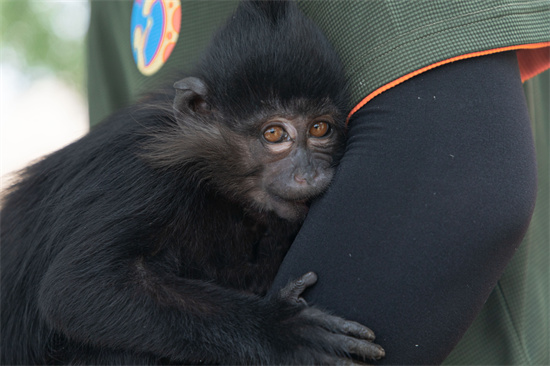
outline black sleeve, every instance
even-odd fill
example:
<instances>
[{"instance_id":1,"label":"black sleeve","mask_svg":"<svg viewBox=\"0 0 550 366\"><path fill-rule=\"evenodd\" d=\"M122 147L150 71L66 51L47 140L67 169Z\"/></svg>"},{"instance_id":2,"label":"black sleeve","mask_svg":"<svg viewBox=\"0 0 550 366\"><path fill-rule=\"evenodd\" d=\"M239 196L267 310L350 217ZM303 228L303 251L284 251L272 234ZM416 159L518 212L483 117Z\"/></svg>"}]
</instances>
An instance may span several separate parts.
<instances>
[{"instance_id":1,"label":"black sleeve","mask_svg":"<svg viewBox=\"0 0 550 366\"><path fill-rule=\"evenodd\" d=\"M378 364L440 364L457 343L481 308L520 242L528 226L536 196L536 169L532 136L515 53L511 52L460 61L424 73L393 88L372 100L356 114L350 123L348 147L334 182L324 197L313 205L306 221L281 268L274 286L275 290L308 270L319 273L319 281L305 296L309 302L371 327L377 335L377 342L385 348L387 357Z\"/></svg>"}]
</instances>

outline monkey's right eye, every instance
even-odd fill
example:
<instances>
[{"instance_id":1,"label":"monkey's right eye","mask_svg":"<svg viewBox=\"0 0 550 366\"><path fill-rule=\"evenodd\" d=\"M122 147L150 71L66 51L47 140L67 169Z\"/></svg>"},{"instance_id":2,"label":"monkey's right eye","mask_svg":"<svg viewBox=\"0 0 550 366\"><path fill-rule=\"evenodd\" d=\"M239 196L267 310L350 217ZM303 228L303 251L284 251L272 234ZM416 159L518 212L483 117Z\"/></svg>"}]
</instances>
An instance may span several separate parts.
<instances>
[{"instance_id":1,"label":"monkey's right eye","mask_svg":"<svg viewBox=\"0 0 550 366\"><path fill-rule=\"evenodd\" d=\"M286 132L282 127L278 126L270 126L264 131L263 136L266 141L272 143L278 143L286 140L287 136L288 136Z\"/></svg>"}]
</instances>

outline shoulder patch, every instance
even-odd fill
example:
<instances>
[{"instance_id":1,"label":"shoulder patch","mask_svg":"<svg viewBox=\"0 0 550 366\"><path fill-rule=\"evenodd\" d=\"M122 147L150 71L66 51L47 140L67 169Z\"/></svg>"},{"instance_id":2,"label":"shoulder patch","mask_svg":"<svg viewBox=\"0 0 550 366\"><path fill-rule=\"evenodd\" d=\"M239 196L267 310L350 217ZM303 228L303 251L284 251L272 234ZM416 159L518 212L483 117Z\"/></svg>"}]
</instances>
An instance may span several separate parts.
<instances>
[{"instance_id":1,"label":"shoulder patch","mask_svg":"<svg viewBox=\"0 0 550 366\"><path fill-rule=\"evenodd\" d=\"M179 34L181 22L181 5L180 0L134 0L131 21L131 41L133 54L137 67L142 74L148 76L153 75L162 67L169 57L177 41Z\"/></svg>"}]
</instances>

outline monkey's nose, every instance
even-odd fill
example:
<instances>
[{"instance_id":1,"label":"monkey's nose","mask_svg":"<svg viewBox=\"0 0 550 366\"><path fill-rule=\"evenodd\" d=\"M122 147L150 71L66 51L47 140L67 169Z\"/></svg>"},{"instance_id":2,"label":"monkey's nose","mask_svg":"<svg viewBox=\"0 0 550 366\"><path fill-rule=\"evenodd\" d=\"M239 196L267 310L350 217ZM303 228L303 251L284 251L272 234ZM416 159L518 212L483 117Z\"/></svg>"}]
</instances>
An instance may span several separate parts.
<instances>
[{"instance_id":1,"label":"monkey's nose","mask_svg":"<svg viewBox=\"0 0 550 366\"><path fill-rule=\"evenodd\" d=\"M302 173L295 173L294 175L294 179L298 184L303 185L308 185L306 184L312 185L318 175L318 171L312 171L314 172Z\"/></svg>"}]
</instances>

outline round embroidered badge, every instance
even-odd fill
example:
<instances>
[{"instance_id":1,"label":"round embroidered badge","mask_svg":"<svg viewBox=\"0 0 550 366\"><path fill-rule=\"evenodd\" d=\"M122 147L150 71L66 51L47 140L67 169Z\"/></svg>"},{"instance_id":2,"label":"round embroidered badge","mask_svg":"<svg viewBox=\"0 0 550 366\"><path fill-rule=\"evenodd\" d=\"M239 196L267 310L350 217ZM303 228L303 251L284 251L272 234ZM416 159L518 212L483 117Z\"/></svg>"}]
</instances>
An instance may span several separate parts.
<instances>
[{"instance_id":1,"label":"round embroidered badge","mask_svg":"<svg viewBox=\"0 0 550 366\"><path fill-rule=\"evenodd\" d=\"M131 21L131 40L134 59L139 70L143 74L147 76L151 75L158 71L164 64L170 55L177 41L180 29L181 19L181 5L180 0L134 0Z\"/></svg>"}]
</instances>

